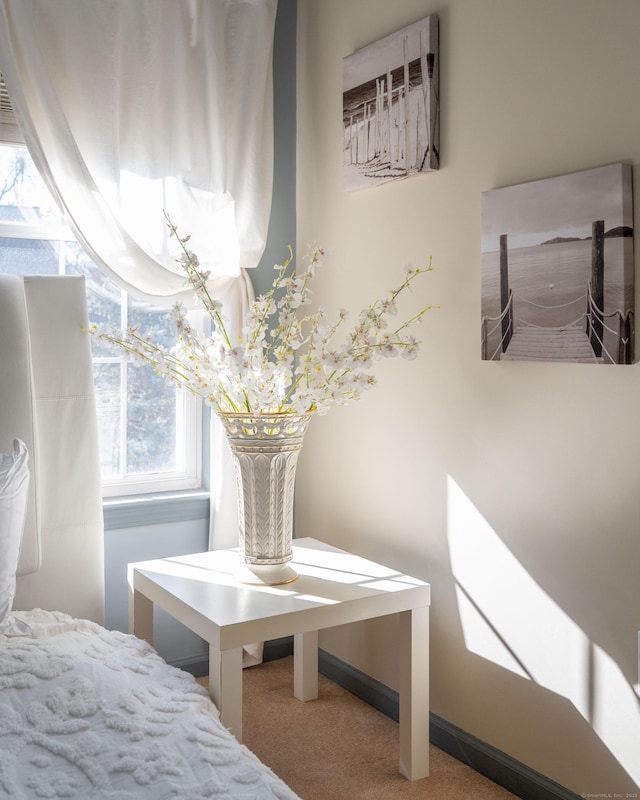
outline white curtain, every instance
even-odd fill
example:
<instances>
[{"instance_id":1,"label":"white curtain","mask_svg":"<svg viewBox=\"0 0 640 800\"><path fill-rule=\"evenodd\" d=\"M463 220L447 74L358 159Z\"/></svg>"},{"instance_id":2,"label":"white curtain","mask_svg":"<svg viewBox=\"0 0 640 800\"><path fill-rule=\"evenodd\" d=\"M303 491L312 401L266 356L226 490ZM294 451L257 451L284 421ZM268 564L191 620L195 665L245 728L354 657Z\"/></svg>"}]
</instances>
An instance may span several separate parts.
<instances>
[{"instance_id":1,"label":"white curtain","mask_svg":"<svg viewBox=\"0 0 640 800\"><path fill-rule=\"evenodd\" d=\"M191 294L185 292L183 274L176 262L175 239L168 240L163 211L167 210L182 234L191 234L189 246L212 273L211 291L223 300L232 327L237 326L254 294L245 268L256 267L263 252L270 213L273 171L272 49L277 0L0 0L0 65L19 125L33 159L79 240L108 275L134 295L166 306L178 299L191 306ZM213 438L211 544L217 547L237 544L235 485L220 428L213 424Z\"/></svg>"},{"instance_id":2,"label":"white curtain","mask_svg":"<svg viewBox=\"0 0 640 800\"><path fill-rule=\"evenodd\" d=\"M67 215L75 234L104 270L132 293L168 305L178 297L189 303L173 240L168 241L163 209L167 210L182 232L191 234L190 246L215 279L238 279L242 268L255 268L263 252L270 212L273 162L272 46L277 0L0 0L0 66L27 146L54 197Z\"/></svg>"}]
</instances>

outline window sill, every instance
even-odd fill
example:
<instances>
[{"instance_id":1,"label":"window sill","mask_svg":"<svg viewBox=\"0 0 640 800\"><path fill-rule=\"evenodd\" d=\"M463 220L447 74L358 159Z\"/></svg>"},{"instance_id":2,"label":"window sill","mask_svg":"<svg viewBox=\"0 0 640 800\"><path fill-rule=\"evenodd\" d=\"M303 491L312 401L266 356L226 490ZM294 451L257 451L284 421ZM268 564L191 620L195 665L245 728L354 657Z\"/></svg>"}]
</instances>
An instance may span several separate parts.
<instances>
[{"instance_id":1,"label":"window sill","mask_svg":"<svg viewBox=\"0 0 640 800\"><path fill-rule=\"evenodd\" d=\"M188 490L181 491L107 498L103 499L104 531L160 524L182 522L192 520L204 520L209 518L209 492L205 490Z\"/></svg>"}]
</instances>

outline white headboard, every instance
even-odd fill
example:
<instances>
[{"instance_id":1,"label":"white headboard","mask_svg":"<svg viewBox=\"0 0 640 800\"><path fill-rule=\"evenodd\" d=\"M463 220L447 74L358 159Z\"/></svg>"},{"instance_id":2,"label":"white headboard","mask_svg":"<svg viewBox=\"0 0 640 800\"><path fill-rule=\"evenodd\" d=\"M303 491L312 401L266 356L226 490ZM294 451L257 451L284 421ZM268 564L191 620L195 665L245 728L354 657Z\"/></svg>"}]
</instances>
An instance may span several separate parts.
<instances>
[{"instance_id":1,"label":"white headboard","mask_svg":"<svg viewBox=\"0 0 640 800\"><path fill-rule=\"evenodd\" d=\"M89 334L82 330L87 324L85 284L83 277L0 275L0 452L9 452L16 437L25 441L30 454L31 484L14 607L18 609L44 608L102 622L104 618L104 572L103 525L97 433Z\"/></svg>"}]
</instances>

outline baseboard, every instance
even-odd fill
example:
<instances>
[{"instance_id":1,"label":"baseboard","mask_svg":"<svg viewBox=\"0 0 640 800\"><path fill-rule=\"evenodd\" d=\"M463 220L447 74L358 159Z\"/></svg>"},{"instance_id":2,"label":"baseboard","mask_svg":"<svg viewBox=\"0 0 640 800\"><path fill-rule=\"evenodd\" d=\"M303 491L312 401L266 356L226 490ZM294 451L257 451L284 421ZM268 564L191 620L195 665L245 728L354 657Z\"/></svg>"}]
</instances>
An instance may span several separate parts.
<instances>
[{"instance_id":1,"label":"baseboard","mask_svg":"<svg viewBox=\"0 0 640 800\"><path fill-rule=\"evenodd\" d=\"M318 658L319 672L329 679L347 690L397 722L399 718L399 693L320 648Z\"/></svg>"},{"instance_id":2,"label":"baseboard","mask_svg":"<svg viewBox=\"0 0 640 800\"><path fill-rule=\"evenodd\" d=\"M271 661L288 656L293 655L293 637L290 636L264 642L263 661Z\"/></svg>"},{"instance_id":3,"label":"baseboard","mask_svg":"<svg viewBox=\"0 0 640 800\"><path fill-rule=\"evenodd\" d=\"M523 800L580 800L579 796L575 794L489 744L485 743L442 718L430 713L430 741L437 747L509 791ZM326 677L366 702L395 721L399 719L399 698L397 692L324 650L320 649L318 656L318 670ZM263 661L270 661L293 654L293 636L265 642ZM173 663L198 677L208 674L208 661L199 657Z\"/></svg>"},{"instance_id":4,"label":"baseboard","mask_svg":"<svg viewBox=\"0 0 640 800\"><path fill-rule=\"evenodd\" d=\"M434 714L430 712L430 741L437 747L509 791L524 800L581 800L577 795L494 747L484 742ZM319 650L319 672L365 701L394 720L399 719L399 698L397 692L325 651Z\"/></svg>"},{"instance_id":5,"label":"baseboard","mask_svg":"<svg viewBox=\"0 0 640 800\"><path fill-rule=\"evenodd\" d=\"M173 660L169 664L191 674L197 678L208 676L209 672L209 663L208 658L200 656L190 658Z\"/></svg>"},{"instance_id":6,"label":"baseboard","mask_svg":"<svg viewBox=\"0 0 640 800\"><path fill-rule=\"evenodd\" d=\"M263 657L263 661L266 662L282 658L293 654L293 637L283 637L283 638L272 640L264 643ZM207 676L209 671L208 657L199 655L191 658L172 660L171 665L190 673L197 678Z\"/></svg>"},{"instance_id":7,"label":"baseboard","mask_svg":"<svg viewBox=\"0 0 640 800\"><path fill-rule=\"evenodd\" d=\"M524 800L580 800L580 796L574 793L494 747L480 740L432 713L430 717L430 740L435 746L471 767L476 771Z\"/></svg>"}]
</instances>

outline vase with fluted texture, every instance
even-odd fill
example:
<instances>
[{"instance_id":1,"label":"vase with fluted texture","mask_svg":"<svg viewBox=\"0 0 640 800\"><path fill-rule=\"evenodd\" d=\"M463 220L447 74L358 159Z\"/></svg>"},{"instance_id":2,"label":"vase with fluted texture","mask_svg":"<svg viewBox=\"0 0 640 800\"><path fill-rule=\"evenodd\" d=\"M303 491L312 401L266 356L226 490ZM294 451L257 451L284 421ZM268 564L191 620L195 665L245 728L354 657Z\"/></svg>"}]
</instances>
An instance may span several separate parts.
<instances>
[{"instance_id":1,"label":"vase with fluted texture","mask_svg":"<svg viewBox=\"0 0 640 800\"><path fill-rule=\"evenodd\" d=\"M235 464L238 500L239 542L242 567L239 571L240 580L249 583L276 585L293 581L298 575L289 563L292 559L293 511L296 466L307 428L313 414L286 413L258 414L219 412Z\"/></svg>"}]
</instances>

